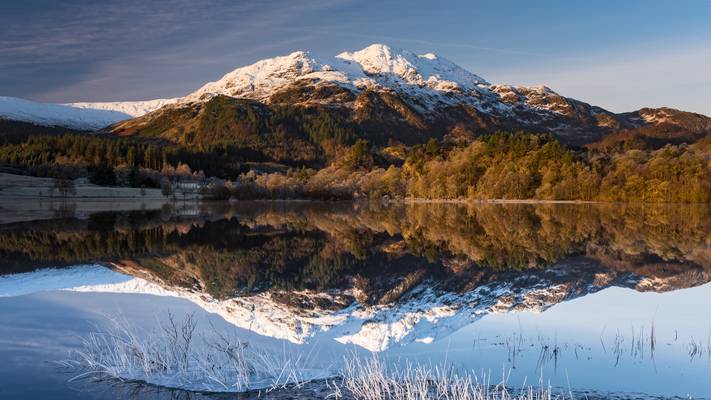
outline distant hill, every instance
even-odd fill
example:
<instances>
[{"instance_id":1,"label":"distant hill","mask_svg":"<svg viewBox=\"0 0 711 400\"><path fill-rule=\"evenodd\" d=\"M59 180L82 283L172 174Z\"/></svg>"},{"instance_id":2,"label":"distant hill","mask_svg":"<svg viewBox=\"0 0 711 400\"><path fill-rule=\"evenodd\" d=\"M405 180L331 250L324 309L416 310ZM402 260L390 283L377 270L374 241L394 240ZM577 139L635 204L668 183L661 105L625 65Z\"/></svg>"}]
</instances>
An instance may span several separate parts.
<instances>
[{"instance_id":1,"label":"distant hill","mask_svg":"<svg viewBox=\"0 0 711 400\"><path fill-rule=\"evenodd\" d=\"M40 103L13 97L0 96L0 121L19 121L47 127L60 127L88 131L98 130L114 123L140 116L174 102L178 99L164 99L130 102L53 104L49 103Z\"/></svg>"},{"instance_id":2,"label":"distant hill","mask_svg":"<svg viewBox=\"0 0 711 400\"><path fill-rule=\"evenodd\" d=\"M590 148L609 150L613 149L636 148L653 150L669 144L694 143L707 137L711 130L711 119L703 115L699 114L681 111L669 108L644 108L635 112L620 114L635 124L635 129L624 129L606 136L596 143L591 144Z\"/></svg>"}]
</instances>

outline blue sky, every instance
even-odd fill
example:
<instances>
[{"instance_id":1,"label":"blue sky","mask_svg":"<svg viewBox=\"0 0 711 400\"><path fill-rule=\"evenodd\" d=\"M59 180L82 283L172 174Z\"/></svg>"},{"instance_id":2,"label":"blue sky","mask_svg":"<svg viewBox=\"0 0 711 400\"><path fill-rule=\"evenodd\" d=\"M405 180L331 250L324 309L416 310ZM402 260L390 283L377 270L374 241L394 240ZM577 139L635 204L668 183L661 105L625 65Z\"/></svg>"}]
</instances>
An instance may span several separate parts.
<instances>
[{"instance_id":1,"label":"blue sky","mask_svg":"<svg viewBox=\"0 0 711 400\"><path fill-rule=\"evenodd\" d=\"M420 52L434 52L453 61L492 82L529 85L544 84L561 93L619 112L647 106L669 106L711 115L711 0L574 2L570 1L340 1L157 1L27 0L20 2L0 2L0 94L51 102L136 100L183 95L237 67L263 58L309 49L315 56L327 58L345 50L356 50L376 42Z\"/></svg>"}]
</instances>

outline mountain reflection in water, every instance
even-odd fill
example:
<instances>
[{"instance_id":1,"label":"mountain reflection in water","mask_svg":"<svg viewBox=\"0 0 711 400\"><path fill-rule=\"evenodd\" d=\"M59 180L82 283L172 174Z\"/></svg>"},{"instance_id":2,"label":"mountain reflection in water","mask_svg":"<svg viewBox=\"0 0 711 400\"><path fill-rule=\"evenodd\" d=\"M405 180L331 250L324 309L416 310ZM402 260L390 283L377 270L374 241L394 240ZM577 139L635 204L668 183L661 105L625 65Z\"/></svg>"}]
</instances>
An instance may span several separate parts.
<instances>
[{"instance_id":1,"label":"mountain reflection in water","mask_svg":"<svg viewBox=\"0 0 711 400\"><path fill-rule=\"evenodd\" d=\"M706 393L696 378L708 372L711 349L705 336L711 321L701 315L711 279L711 210L704 205L536 204L414 204L389 206L357 203L256 202L168 205L152 210L89 212L65 204L34 222L5 215L0 231L0 296L17 296L41 290L67 289L78 292L147 294L184 299L233 326L263 337L299 346L329 347L333 354L344 354L342 346L416 360L449 360L471 368L505 366L532 378L541 371L558 375L561 364L583 387L607 390L639 389L654 393L684 394L685 390ZM667 375L678 383L662 387L644 373ZM641 359L654 365L652 372L640 373ZM540 315L512 311L548 311ZM665 292L664 297L644 297ZM606 289L603 297L592 295Z\"/></svg>"},{"instance_id":2,"label":"mountain reflection in water","mask_svg":"<svg viewBox=\"0 0 711 400\"><path fill-rule=\"evenodd\" d=\"M296 203L242 203L198 206L180 209L168 205L157 211L99 212L80 219L63 210L58 219L0 224L0 267L3 273L20 272L46 266L100 263L137 276L160 280L165 284L200 291L222 299L248 293L290 291L325 291L352 288L359 303L386 304L400 300L412 288L424 282L459 294L491 281L525 275L550 275L550 268L572 259L586 266L572 275L579 281L587 275L595 285L630 285L638 290L665 291L708 283L711 269L711 215L707 206L666 206L542 204L476 204L472 205L426 204L385 207L348 203L330 204Z\"/></svg>"}]
</instances>

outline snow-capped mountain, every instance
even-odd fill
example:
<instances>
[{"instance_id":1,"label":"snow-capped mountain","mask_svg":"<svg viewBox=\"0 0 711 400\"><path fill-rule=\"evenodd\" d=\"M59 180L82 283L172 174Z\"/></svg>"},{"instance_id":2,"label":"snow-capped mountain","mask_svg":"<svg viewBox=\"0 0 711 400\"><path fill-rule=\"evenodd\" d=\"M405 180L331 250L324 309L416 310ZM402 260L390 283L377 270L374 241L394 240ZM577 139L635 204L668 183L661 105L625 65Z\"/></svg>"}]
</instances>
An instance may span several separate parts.
<instances>
[{"instance_id":1,"label":"snow-capped mountain","mask_svg":"<svg viewBox=\"0 0 711 400\"><path fill-rule=\"evenodd\" d=\"M204 101L215 95L246 98L271 102L278 101L272 96L292 85L305 84L320 85L333 84L357 94L365 90L385 90L408 96L412 106L419 109L432 111L441 105L468 104L480 110L502 114L515 114L517 106L524 106L534 111L554 111L562 114L570 110L560 104L565 99L545 86L529 88L504 85L494 85L448 60L431 53L419 55L406 50L400 50L381 44L374 44L359 51L341 53L331 60L321 61L311 57L307 52L299 51L286 56L263 60L249 66L239 68L227 74L217 81L209 83L182 99L182 103Z\"/></svg>"},{"instance_id":2,"label":"snow-capped mountain","mask_svg":"<svg viewBox=\"0 0 711 400\"><path fill-rule=\"evenodd\" d=\"M200 105L218 96L254 100L269 106L283 105L335 109L354 123L377 136L399 134L396 140L416 142L428 137L441 137L451 133L471 135L502 130L522 130L553 133L568 143L579 144L595 141L606 133L636 126L631 121L598 107L562 96L545 86L528 87L493 84L446 59L431 53L421 55L380 44L374 44L358 51L341 53L329 60L320 60L303 51L264 60L237 69L185 96L166 109L193 108L199 115ZM129 121L114 128L115 132L123 134L140 134L140 127L149 126L156 115L148 115L136 121Z\"/></svg>"},{"instance_id":3,"label":"snow-capped mountain","mask_svg":"<svg viewBox=\"0 0 711 400\"><path fill-rule=\"evenodd\" d=\"M338 110L341 115L375 138L398 134L390 138L406 142L419 142L429 137L442 137L449 134L472 135L503 130L553 133L564 142L571 144L584 144L599 140L606 134L664 123L673 123L681 117L653 118L644 115L660 114L656 111L617 114L559 94L545 86L526 87L492 83L444 58L431 53L419 54L379 44L374 44L361 50L341 53L323 61L303 51L263 60L231 71L218 80L207 84L181 98L131 102L105 103L72 103L59 108L15 101L16 105L0 104L0 117L50 125L56 125L82 129L96 129L115 124L109 130L123 134L138 134L165 111L190 109L197 116L203 104L218 96L257 101L270 108L283 105ZM702 125L711 126L707 117L697 116L705 121Z\"/></svg>"},{"instance_id":4,"label":"snow-capped mountain","mask_svg":"<svg viewBox=\"0 0 711 400\"><path fill-rule=\"evenodd\" d=\"M299 81L311 81L315 83L333 83L355 91L370 88L399 89L404 91L409 85L443 92L452 91L470 91L475 89L477 85L489 85L485 80L447 60L430 53L423 55L417 55L409 51L394 49L382 44L375 44L355 52L343 52L327 63L311 57L308 52L300 51L284 56L263 60L249 66L239 68L227 74L217 81L209 83L184 98L184 102L199 101L218 95L266 100L276 92Z\"/></svg>"},{"instance_id":5,"label":"snow-capped mountain","mask_svg":"<svg viewBox=\"0 0 711 400\"><path fill-rule=\"evenodd\" d=\"M64 127L79 130L97 130L118 122L137 117L156 110L168 104L175 103L178 99L162 99L146 101L99 103L76 103L64 104L42 103L12 97L0 96L0 118L5 119L33 123L39 125Z\"/></svg>"}]
</instances>

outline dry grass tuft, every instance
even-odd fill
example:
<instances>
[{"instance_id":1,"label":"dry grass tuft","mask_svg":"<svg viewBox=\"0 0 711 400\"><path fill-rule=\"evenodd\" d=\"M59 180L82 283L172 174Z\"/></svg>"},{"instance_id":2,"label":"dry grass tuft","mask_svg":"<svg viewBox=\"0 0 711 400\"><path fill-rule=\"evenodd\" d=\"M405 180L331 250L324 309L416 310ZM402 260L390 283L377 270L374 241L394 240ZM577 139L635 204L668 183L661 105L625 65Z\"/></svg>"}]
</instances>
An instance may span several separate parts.
<instances>
[{"instance_id":1,"label":"dry grass tuft","mask_svg":"<svg viewBox=\"0 0 711 400\"><path fill-rule=\"evenodd\" d=\"M140 334L125 323L111 318L109 328L104 331L91 333L83 341L82 348L73 352L70 359L61 363L80 373L71 380L86 378L99 379L109 378L124 381L139 381L160 386L193 390L220 392L241 392L258 389L271 389L303 384L310 380L328 378L328 371L307 368L307 360L301 357L293 357L285 352L269 352L255 349L235 336L222 333L213 328L208 334L196 335L196 322L191 314L182 321L176 321L170 314L167 324L162 325L156 334Z\"/></svg>"}]
</instances>

